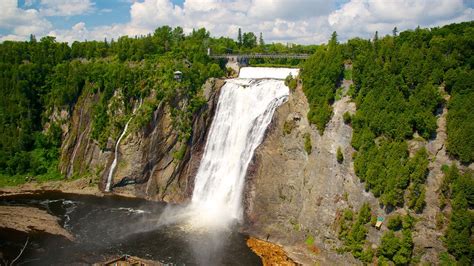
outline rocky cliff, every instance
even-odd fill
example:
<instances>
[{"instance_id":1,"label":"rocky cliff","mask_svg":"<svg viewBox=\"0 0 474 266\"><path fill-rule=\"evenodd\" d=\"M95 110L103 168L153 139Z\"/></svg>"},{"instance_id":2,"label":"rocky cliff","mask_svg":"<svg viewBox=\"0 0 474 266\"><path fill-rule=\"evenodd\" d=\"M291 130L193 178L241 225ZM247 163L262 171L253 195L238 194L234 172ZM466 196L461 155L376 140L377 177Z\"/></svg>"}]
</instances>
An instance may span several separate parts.
<instances>
[{"instance_id":1,"label":"rocky cliff","mask_svg":"<svg viewBox=\"0 0 474 266\"><path fill-rule=\"evenodd\" d=\"M295 261L305 264L321 263L341 265L362 264L349 253L336 252L343 245L338 238L338 226L343 210L348 208L357 211L365 201L370 204L373 215L388 217L393 213L405 214L409 212L418 219L413 233L414 253L422 262L437 263L439 254L445 250L441 238L445 225L438 225L438 217L442 217L438 199L439 189L443 176L441 169L442 164L458 163L450 159L446 152L446 108L441 108L438 117L438 131L435 139L426 141L415 138L408 143L411 156L422 147L426 147L430 157L429 173L426 183L426 207L422 213L416 214L405 208L394 209L390 214L381 209L378 200L364 189L364 185L355 174L352 157L354 150L351 145L352 128L343 121L344 112L355 113L356 107L348 95L334 102L334 113L322 135L307 119L309 106L300 84L290 94L288 101L277 109L263 142L257 150L248 172L244 198L246 230L252 235L282 245ZM172 122L170 107L162 104L154 111L152 120L144 127L126 134L119 146L119 163L113 176L114 192L170 202L183 202L190 198L193 187L194 177L199 165L223 80L211 80L205 84L204 92L207 104L193 115L192 136L186 144L181 143ZM115 139L109 138L106 150L100 150L97 142L91 138L91 124L92 108L98 100L97 94L82 95L71 117L71 125L62 129L65 133L61 158L61 171L69 176L82 175L97 177L98 185L103 188L114 157ZM380 238L387 229L385 224L380 231L368 226L367 243L375 250L380 243ZM344 159L341 163L337 161L337 148L342 150ZM185 151L181 159L176 154L184 145ZM346 93L351 82L345 80L343 86Z\"/></svg>"},{"instance_id":2,"label":"rocky cliff","mask_svg":"<svg viewBox=\"0 0 474 266\"><path fill-rule=\"evenodd\" d=\"M300 85L290 96L288 102L278 109L268 130L266 139L258 149L248 177L246 200L249 231L264 239L283 244L297 261L307 263L318 261L325 263L346 263L348 258L334 252L338 245L336 220L341 214L342 209L349 207L359 208L364 202L370 202L374 209L378 208L377 200L370 194L365 192L363 186L355 175L351 158L353 151L351 144L352 130L350 126L344 124L342 117L344 112L355 112L355 105L347 96L334 103L334 115L321 136L315 127L309 124L307 117L309 106ZM337 163L336 152L339 146L342 150L345 158L342 163ZM308 136L311 144L307 143L305 149L305 140ZM315 242L308 246L305 242ZM357 263L352 259L352 263Z\"/></svg>"},{"instance_id":3,"label":"rocky cliff","mask_svg":"<svg viewBox=\"0 0 474 266\"><path fill-rule=\"evenodd\" d=\"M204 93L207 103L193 115L192 128L192 136L186 144L179 141L178 134L172 123L170 106L160 103L154 112L151 120L148 124L133 132L127 133L120 143L118 164L113 176L114 192L156 200L162 200L170 202L183 202L192 192L192 178L199 164L208 131L217 101L220 87L224 84L222 80L211 79L204 86ZM81 96L72 112L70 125L64 132L64 139L61 149L61 159L60 170L69 177L74 175L91 177L91 182L96 182L103 190L114 156L114 151L116 139L109 138L106 149L101 150L97 142L91 136L91 126L93 108L98 99L98 95L90 93ZM185 151L181 156L175 156L180 151Z\"/></svg>"},{"instance_id":4,"label":"rocky cliff","mask_svg":"<svg viewBox=\"0 0 474 266\"><path fill-rule=\"evenodd\" d=\"M306 115L309 110L308 103L300 85L291 93L288 101L278 109L268 130L264 141L257 151L249 171L245 196L247 230L251 234L263 239L283 245L293 259L306 265L316 262L333 265L362 264L349 253L341 253L337 250L344 245L338 238L339 221L343 210L347 208L357 211L364 202L368 202L372 210L372 214L386 218L397 213L404 215L410 213L417 221L413 234L414 254L422 263L439 264L439 254L446 250L441 240L447 225L439 222L443 216L439 201L439 189L443 179L442 166L454 163L462 169L467 168L473 169L474 164L463 166L448 156L445 145L446 141L446 107L441 107L438 114L438 126L436 138L428 141L415 137L409 143L410 157L422 147L426 148L430 157L429 172L426 182L426 206L422 213L415 213L407 208L383 209L372 193L365 192L364 185L355 174L352 155L355 151L351 146L352 128L344 123L343 116L344 112L355 113L356 107L348 95L334 102L334 114L322 135L308 121ZM371 226L367 227L367 245L374 249L378 248L382 234L388 230L384 223L380 231ZM337 150L339 146L343 152L344 159L341 164L337 160ZM343 86L346 91L351 81L345 81Z\"/></svg>"}]
</instances>

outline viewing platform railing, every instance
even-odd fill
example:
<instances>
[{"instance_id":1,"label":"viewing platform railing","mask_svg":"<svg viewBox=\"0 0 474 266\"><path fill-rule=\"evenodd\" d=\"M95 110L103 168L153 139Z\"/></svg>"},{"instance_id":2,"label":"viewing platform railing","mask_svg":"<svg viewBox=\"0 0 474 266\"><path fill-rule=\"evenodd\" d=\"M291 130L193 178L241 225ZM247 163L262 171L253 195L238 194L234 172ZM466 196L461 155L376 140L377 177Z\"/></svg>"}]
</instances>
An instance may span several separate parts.
<instances>
[{"instance_id":1,"label":"viewing platform railing","mask_svg":"<svg viewBox=\"0 0 474 266\"><path fill-rule=\"evenodd\" d=\"M307 54L223 54L219 55L210 55L211 58L218 59L226 59L233 60L248 59L261 58L280 59L284 58L289 59L306 59L311 55Z\"/></svg>"}]
</instances>

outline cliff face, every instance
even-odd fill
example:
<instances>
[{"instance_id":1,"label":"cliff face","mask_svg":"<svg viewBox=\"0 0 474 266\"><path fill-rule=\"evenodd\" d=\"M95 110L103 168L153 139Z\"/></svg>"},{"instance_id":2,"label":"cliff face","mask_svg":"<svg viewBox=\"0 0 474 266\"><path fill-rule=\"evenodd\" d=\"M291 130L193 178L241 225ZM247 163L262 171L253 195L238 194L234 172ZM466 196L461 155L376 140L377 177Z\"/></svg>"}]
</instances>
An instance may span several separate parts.
<instances>
[{"instance_id":1,"label":"cliff face","mask_svg":"<svg viewBox=\"0 0 474 266\"><path fill-rule=\"evenodd\" d=\"M248 172L244 198L246 227L249 233L263 239L283 245L292 258L303 264L312 264L316 261L325 264L361 264L349 253L339 254L335 250L343 245L338 238L338 222L344 209L350 208L356 211L366 202L370 203L373 214L388 217L392 213L385 213L371 193L365 192L364 185L354 173L352 155L354 151L351 145L352 127L343 123L344 112L355 113L356 106L347 95L333 103L334 114L322 135L307 121L308 103L300 85L291 93L287 102L277 109L263 142L257 150ZM118 164L113 176L114 192L169 202L183 202L190 198L193 187L194 177L198 168L217 103L220 89L224 82L220 80L211 80L205 86L204 92L207 104L193 115L192 135L182 158L178 160L175 155L182 147L172 123L170 107L160 104L155 111L152 120L138 131L127 133L120 143ZM446 137L445 126L447 109L439 111L437 138L429 141L409 140L409 148L411 156L424 145L427 149L430 157L429 173L426 183L426 206L422 214L410 213L418 219L413 236L414 254L419 255L422 261L437 263L439 254L446 249L440 239L445 228L436 224L440 214L438 192L443 176L441 166L445 164L458 163L450 159L445 148ZM78 175L96 176L100 188L104 187L114 156L115 139L109 138L106 150L102 151L91 137L92 110L99 97L93 94L81 96L71 116L70 126L63 128L65 135L61 157L61 171L69 176ZM375 250L380 243L380 238L387 228L384 224L380 231L368 226L367 243ZM344 159L341 163L337 162L336 155L339 146L343 152ZM404 214L410 211L406 208L398 208L393 212ZM344 87L347 92L350 82L345 80Z\"/></svg>"},{"instance_id":2,"label":"cliff face","mask_svg":"<svg viewBox=\"0 0 474 266\"><path fill-rule=\"evenodd\" d=\"M61 172L70 178L73 174L79 175L83 175L89 172L97 174L97 172L103 170L105 162L111 153L101 151L98 145L93 140L91 137L93 109L99 99L99 95L86 93L80 96L80 97L72 113L69 125L63 127L64 136L64 140L61 147L60 168Z\"/></svg>"},{"instance_id":3,"label":"cliff face","mask_svg":"<svg viewBox=\"0 0 474 266\"><path fill-rule=\"evenodd\" d=\"M178 133L173 127L171 117L170 107L161 103L154 112L152 119L147 125L135 132L128 132L122 140L119 146L119 156L118 163L113 176L114 192L157 200L162 200L170 202L182 202L192 194L192 179L198 166L218 98L219 89L223 84L223 80L210 80L205 84L204 93L208 103L193 115L193 121L192 136L186 145L184 156L178 158L175 154L182 149L183 143L178 141ZM91 138L91 126L93 106L98 100L98 95L82 95L73 111L71 123L65 133L63 144L61 148L61 157L60 170L68 176L83 175L94 177L103 190L114 157L115 139L109 138L105 152L100 149L97 142Z\"/></svg>"},{"instance_id":4,"label":"cliff face","mask_svg":"<svg viewBox=\"0 0 474 266\"><path fill-rule=\"evenodd\" d=\"M250 232L264 239L284 245L293 257L299 262L306 263L317 261L324 263L358 263L349 256L338 255L333 250L339 246L336 222L343 209L351 206L357 209L365 202L369 202L376 211L378 207L377 201L371 194L364 192L364 188L355 175L351 156L353 152L351 145L352 129L343 123L342 114L347 111L355 113L355 105L347 96L334 103L334 114L322 136L318 132L307 120L309 106L300 85L290 96L289 101L278 109L268 130L266 139L258 149L249 173L245 198L247 219ZM338 163L336 159L336 152L339 146L343 150L344 162ZM311 142L311 154L305 151L305 139L309 135ZM314 245L306 245L304 240L314 238Z\"/></svg>"},{"instance_id":5,"label":"cliff face","mask_svg":"<svg viewBox=\"0 0 474 266\"><path fill-rule=\"evenodd\" d=\"M377 199L372 194L365 191L364 185L355 174L352 156L354 150L351 145L352 129L349 125L345 125L342 117L345 112L354 113L356 108L347 95L333 104L334 114L321 136L315 127L310 125L306 116L310 108L300 85L290 96L288 101L278 109L268 130L265 140L257 150L255 157L249 170L245 197L247 229L250 233L260 238L283 245L292 258L302 264L312 264L316 262L333 265L362 264L349 253L338 254L337 248L344 246L338 238L338 222L344 209L348 208L357 211L365 201L369 203L373 214L387 218L397 213L404 215L410 213L417 221L413 234L413 257L418 256L421 262L432 264L439 264L439 254L447 250L441 240L447 224L439 224L439 217L443 217L439 199L439 191L444 175L441 169L443 165L455 164L461 169L474 169L474 164L464 166L449 157L446 151L446 107L439 108L438 117L438 126L436 138L428 141L418 138L408 141L410 157L423 146L427 149L430 160L428 168L429 172L425 185L426 189L426 206L422 213L415 213L406 207L387 210L383 210ZM367 227L367 245L375 249L379 246L382 234L388 230L384 223L380 231L371 226ZM336 154L339 146L343 152L344 158L342 163L337 163ZM305 140L311 138L311 148L305 146ZM351 82L345 81L343 85L346 91Z\"/></svg>"}]
</instances>

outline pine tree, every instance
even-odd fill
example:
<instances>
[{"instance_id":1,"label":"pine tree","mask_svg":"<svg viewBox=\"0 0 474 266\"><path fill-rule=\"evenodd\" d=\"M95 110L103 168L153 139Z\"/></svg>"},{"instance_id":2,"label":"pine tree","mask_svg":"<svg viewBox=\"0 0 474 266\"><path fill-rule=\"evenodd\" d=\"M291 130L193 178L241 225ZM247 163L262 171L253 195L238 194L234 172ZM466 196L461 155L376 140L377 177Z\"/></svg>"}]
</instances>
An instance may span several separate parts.
<instances>
[{"instance_id":1,"label":"pine tree","mask_svg":"<svg viewBox=\"0 0 474 266\"><path fill-rule=\"evenodd\" d=\"M241 47L243 42L242 36L242 32L240 27L238 30L238 46Z\"/></svg>"},{"instance_id":2,"label":"pine tree","mask_svg":"<svg viewBox=\"0 0 474 266\"><path fill-rule=\"evenodd\" d=\"M264 45L263 35L261 31L260 33L259 40L259 45L262 46Z\"/></svg>"},{"instance_id":3,"label":"pine tree","mask_svg":"<svg viewBox=\"0 0 474 266\"><path fill-rule=\"evenodd\" d=\"M338 36L336 31L334 31L331 36L331 39L329 43L332 44L338 44L337 36Z\"/></svg>"}]
</instances>

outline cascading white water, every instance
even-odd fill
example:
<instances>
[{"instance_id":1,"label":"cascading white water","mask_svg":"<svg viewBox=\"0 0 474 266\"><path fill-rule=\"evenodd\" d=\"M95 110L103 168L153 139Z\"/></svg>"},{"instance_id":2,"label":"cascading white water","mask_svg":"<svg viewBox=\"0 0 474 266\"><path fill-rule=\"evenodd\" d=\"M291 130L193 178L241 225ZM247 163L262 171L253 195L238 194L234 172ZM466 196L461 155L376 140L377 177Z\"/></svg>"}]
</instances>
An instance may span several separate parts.
<instances>
[{"instance_id":1,"label":"cascading white water","mask_svg":"<svg viewBox=\"0 0 474 266\"><path fill-rule=\"evenodd\" d=\"M211 127L205 149L196 177L191 206L199 216L195 218L199 223L208 224L220 223L225 224L234 220L241 220L243 215L242 202L242 195L246 172L255 150L262 142L266 129L270 122L277 107L286 101L289 94L289 88L285 85L283 80L291 73L295 77L298 73L298 69L272 68L242 68L239 78L228 80L221 90L216 112Z\"/></svg>"},{"instance_id":2,"label":"cascading white water","mask_svg":"<svg viewBox=\"0 0 474 266\"><path fill-rule=\"evenodd\" d=\"M132 115L125 125L124 129L123 130L116 143L115 148L114 159L111 166L109 171L105 190L106 192L110 192L113 175L115 169L118 161L118 152L120 143L122 139L125 135L127 131L129 124L131 121L136 110L139 109L142 103L142 100L140 100L140 103L138 107L133 110Z\"/></svg>"},{"instance_id":3,"label":"cascading white water","mask_svg":"<svg viewBox=\"0 0 474 266\"><path fill-rule=\"evenodd\" d=\"M105 190L106 192L110 192L111 183L114 171L116 167L118 159L118 151L120 142L124 135L125 135L128 128L129 123L131 122L132 118L130 118L127 122L121 134L116 143L115 148L114 159L109 171L108 175L107 182Z\"/></svg>"}]
</instances>

